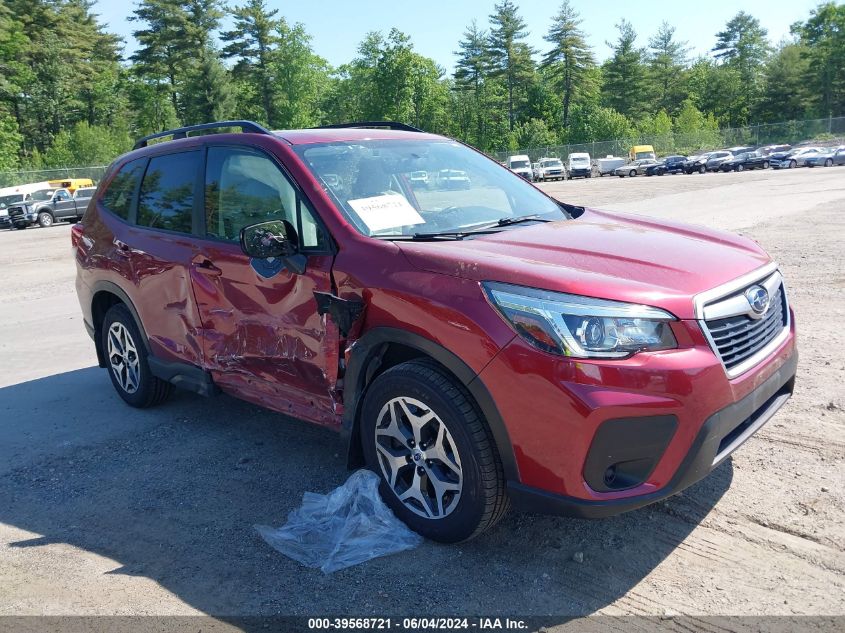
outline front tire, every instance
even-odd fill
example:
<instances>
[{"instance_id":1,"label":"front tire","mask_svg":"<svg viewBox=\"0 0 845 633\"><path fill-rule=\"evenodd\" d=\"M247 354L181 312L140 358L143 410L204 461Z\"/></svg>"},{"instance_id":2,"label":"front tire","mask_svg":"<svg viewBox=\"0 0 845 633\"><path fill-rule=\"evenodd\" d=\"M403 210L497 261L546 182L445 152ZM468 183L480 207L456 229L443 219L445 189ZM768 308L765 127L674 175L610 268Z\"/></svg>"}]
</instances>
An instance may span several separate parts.
<instances>
[{"instance_id":1,"label":"front tire","mask_svg":"<svg viewBox=\"0 0 845 633\"><path fill-rule=\"evenodd\" d=\"M831 167L833 164L833 160L829 158L825 160L824 166L827 167Z\"/></svg>"},{"instance_id":2,"label":"front tire","mask_svg":"<svg viewBox=\"0 0 845 633\"><path fill-rule=\"evenodd\" d=\"M635 177L637 174L638 173L634 170L632 170L629 172L629 176L631 177Z\"/></svg>"},{"instance_id":3,"label":"front tire","mask_svg":"<svg viewBox=\"0 0 845 633\"><path fill-rule=\"evenodd\" d=\"M742 164L738 164L736 168L736 171L740 172L744 170L744 166Z\"/></svg>"},{"instance_id":4,"label":"front tire","mask_svg":"<svg viewBox=\"0 0 845 633\"><path fill-rule=\"evenodd\" d=\"M393 367L376 378L368 389L362 408L361 439L367 466L381 476L380 493L393 512L412 529L429 539L446 543L460 542L473 538L497 523L509 508L502 465L490 431L465 388L436 363L425 360L414 360Z\"/></svg>"},{"instance_id":5,"label":"front tire","mask_svg":"<svg viewBox=\"0 0 845 633\"><path fill-rule=\"evenodd\" d=\"M797 167L797 161L791 159L788 165L788 168L793 169Z\"/></svg>"},{"instance_id":6,"label":"front tire","mask_svg":"<svg viewBox=\"0 0 845 633\"><path fill-rule=\"evenodd\" d=\"M53 216L48 212L42 212L38 214L38 224L43 228L47 228L53 225L54 221Z\"/></svg>"},{"instance_id":7,"label":"front tire","mask_svg":"<svg viewBox=\"0 0 845 633\"><path fill-rule=\"evenodd\" d=\"M764 161L763 164L763 169L769 169L769 165L770 166L768 161Z\"/></svg>"},{"instance_id":8,"label":"front tire","mask_svg":"<svg viewBox=\"0 0 845 633\"><path fill-rule=\"evenodd\" d=\"M172 388L171 384L153 375L148 365L148 354L137 326L128 309L122 303L111 307L105 316L101 330L102 344L111 381L118 394L129 405L138 408L147 408L161 403L170 395Z\"/></svg>"}]
</instances>

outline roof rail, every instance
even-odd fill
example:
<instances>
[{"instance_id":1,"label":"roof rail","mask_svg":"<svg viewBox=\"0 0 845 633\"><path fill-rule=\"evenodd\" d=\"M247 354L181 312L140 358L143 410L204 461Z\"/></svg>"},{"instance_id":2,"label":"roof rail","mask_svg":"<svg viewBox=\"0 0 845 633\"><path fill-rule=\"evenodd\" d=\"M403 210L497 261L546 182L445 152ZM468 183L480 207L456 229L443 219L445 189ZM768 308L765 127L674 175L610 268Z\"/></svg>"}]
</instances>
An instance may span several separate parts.
<instances>
[{"instance_id":1,"label":"roof rail","mask_svg":"<svg viewBox=\"0 0 845 633\"><path fill-rule=\"evenodd\" d=\"M384 128L392 130L397 130L413 132L425 132L422 130L404 123L392 121L360 121L356 122L351 122L318 126L311 129L326 129L349 128Z\"/></svg>"},{"instance_id":2,"label":"roof rail","mask_svg":"<svg viewBox=\"0 0 845 633\"><path fill-rule=\"evenodd\" d=\"M178 139L186 138L189 132L229 127L240 127L244 133L273 134L268 130L255 122L244 120L231 120L187 126L161 132L145 136L136 142L132 150L146 147L149 141L154 139L168 136L172 136L173 140Z\"/></svg>"}]
</instances>

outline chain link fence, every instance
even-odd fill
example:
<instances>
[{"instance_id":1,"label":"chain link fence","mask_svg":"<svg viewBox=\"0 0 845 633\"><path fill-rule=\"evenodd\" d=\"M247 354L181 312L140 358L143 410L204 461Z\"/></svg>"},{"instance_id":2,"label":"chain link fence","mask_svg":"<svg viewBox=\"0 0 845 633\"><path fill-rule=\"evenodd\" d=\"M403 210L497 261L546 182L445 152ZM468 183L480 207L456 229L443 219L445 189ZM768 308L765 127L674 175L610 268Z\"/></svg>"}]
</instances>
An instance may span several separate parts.
<instances>
[{"instance_id":1,"label":"chain link fence","mask_svg":"<svg viewBox=\"0 0 845 633\"><path fill-rule=\"evenodd\" d=\"M493 157L502 162L512 155L527 154L533 163L543 157L558 157L565 161L572 152L587 152L594 159L606 156L626 157L632 145L652 145L658 155L679 154L688 155L704 151L735 146L758 146L770 144L788 144L793 145L804 142L815 142L822 145L833 145L845 143L845 117L786 122L715 130L703 130L690 134L670 134L655 136L636 137L586 143L527 148L514 151L504 150L492 153ZM32 183L72 178L91 178L96 184L104 176L107 166L96 166L60 168L43 170L23 170L0 173L0 188Z\"/></svg>"},{"instance_id":2,"label":"chain link fence","mask_svg":"<svg viewBox=\"0 0 845 633\"><path fill-rule=\"evenodd\" d=\"M594 159L608 156L627 157L631 147L635 145L652 145L658 155L682 154L689 155L710 150L739 146L758 146L774 144L786 144L793 145L804 142L817 142L824 145L842 144L845 140L845 117L785 122L715 130L703 130L689 134L671 134L627 138L608 141L526 148L515 151L502 150L492 153L497 160L504 162L512 155L528 155L533 163L543 157L556 157L566 161L570 153L587 152Z\"/></svg>"},{"instance_id":3,"label":"chain link fence","mask_svg":"<svg viewBox=\"0 0 845 633\"><path fill-rule=\"evenodd\" d=\"M7 172L0 172L0 188L27 184L76 178L90 178L96 184L104 176L107 165L97 166L62 168L42 170L23 170Z\"/></svg>"}]
</instances>

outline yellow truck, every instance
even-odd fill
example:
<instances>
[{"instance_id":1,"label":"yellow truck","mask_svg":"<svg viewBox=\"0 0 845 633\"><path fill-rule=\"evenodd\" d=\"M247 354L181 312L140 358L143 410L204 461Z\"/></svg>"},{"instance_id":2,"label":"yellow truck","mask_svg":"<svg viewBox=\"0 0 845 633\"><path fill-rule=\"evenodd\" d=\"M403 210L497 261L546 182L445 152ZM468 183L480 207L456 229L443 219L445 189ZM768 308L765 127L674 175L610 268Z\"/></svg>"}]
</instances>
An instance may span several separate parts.
<instances>
[{"instance_id":1,"label":"yellow truck","mask_svg":"<svg viewBox=\"0 0 845 633\"><path fill-rule=\"evenodd\" d=\"M60 189L60 188L67 189L72 195L76 189L81 188L93 187L94 185L93 180L86 178L67 178L69 179L55 180L48 181L51 188Z\"/></svg>"},{"instance_id":2,"label":"yellow truck","mask_svg":"<svg viewBox=\"0 0 845 633\"><path fill-rule=\"evenodd\" d=\"M629 152L629 158L631 161L643 159L649 159L656 160L656 155L652 145L634 145Z\"/></svg>"}]
</instances>

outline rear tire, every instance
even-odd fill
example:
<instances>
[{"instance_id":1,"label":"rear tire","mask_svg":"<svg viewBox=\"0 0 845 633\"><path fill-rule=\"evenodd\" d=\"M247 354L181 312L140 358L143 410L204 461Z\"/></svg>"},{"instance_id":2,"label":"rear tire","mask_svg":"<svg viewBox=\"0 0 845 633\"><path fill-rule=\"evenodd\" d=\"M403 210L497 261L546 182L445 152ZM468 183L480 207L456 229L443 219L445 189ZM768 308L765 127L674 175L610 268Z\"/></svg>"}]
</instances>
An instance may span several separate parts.
<instances>
[{"instance_id":1,"label":"rear tire","mask_svg":"<svg viewBox=\"0 0 845 633\"><path fill-rule=\"evenodd\" d=\"M769 169L769 163L768 161L764 161L763 164L763 169Z\"/></svg>"},{"instance_id":2,"label":"rear tire","mask_svg":"<svg viewBox=\"0 0 845 633\"><path fill-rule=\"evenodd\" d=\"M510 508L501 461L490 431L465 388L436 363L426 360L413 360L393 367L376 378L366 392L361 415L361 440L367 466L381 477L380 494L393 512L413 530L432 540L447 543L469 540L495 525Z\"/></svg>"},{"instance_id":3,"label":"rear tire","mask_svg":"<svg viewBox=\"0 0 845 633\"><path fill-rule=\"evenodd\" d=\"M833 164L833 160L829 158L825 160L824 166L827 167L831 167Z\"/></svg>"},{"instance_id":4,"label":"rear tire","mask_svg":"<svg viewBox=\"0 0 845 633\"><path fill-rule=\"evenodd\" d=\"M744 170L744 166L742 164L738 164L736 168L736 171L740 172Z\"/></svg>"},{"instance_id":5,"label":"rear tire","mask_svg":"<svg viewBox=\"0 0 845 633\"><path fill-rule=\"evenodd\" d=\"M105 316L100 334L110 378L115 389L123 400L131 406L138 408L148 408L164 402L173 390L171 384L153 375L148 365L148 355L138 328L128 309L122 304L116 304L109 309Z\"/></svg>"},{"instance_id":6,"label":"rear tire","mask_svg":"<svg viewBox=\"0 0 845 633\"><path fill-rule=\"evenodd\" d=\"M702 165L700 167L699 165L698 172L700 174L702 174L706 173L706 166Z\"/></svg>"}]
</instances>

